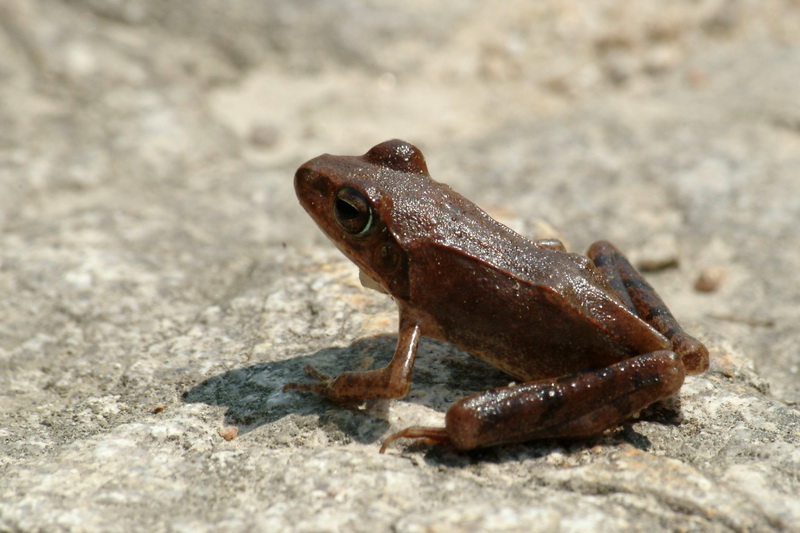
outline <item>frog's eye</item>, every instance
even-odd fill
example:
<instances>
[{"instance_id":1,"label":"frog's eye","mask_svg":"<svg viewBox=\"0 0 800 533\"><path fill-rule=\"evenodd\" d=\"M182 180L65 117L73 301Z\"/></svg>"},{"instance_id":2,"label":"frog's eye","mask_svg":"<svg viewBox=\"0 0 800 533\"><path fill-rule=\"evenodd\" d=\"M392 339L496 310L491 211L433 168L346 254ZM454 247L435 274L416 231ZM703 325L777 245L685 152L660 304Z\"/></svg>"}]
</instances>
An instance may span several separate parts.
<instances>
[{"instance_id":1,"label":"frog's eye","mask_svg":"<svg viewBox=\"0 0 800 533\"><path fill-rule=\"evenodd\" d=\"M337 222L346 232L358 236L366 234L374 226L374 220L372 207L366 197L359 191L351 187L343 187L337 191L334 206L334 215Z\"/></svg>"}]
</instances>

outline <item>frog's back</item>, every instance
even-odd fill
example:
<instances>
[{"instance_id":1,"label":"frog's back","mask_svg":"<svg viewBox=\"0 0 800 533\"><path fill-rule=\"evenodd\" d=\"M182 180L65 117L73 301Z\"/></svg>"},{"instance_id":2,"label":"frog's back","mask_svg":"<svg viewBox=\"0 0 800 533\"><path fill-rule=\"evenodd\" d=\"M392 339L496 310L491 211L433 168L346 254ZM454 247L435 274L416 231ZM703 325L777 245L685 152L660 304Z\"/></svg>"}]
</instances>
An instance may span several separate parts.
<instances>
[{"instance_id":1,"label":"frog's back","mask_svg":"<svg viewBox=\"0 0 800 533\"><path fill-rule=\"evenodd\" d=\"M521 379L533 379L606 366L626 357L669 347L666 339L624 307L585 257L541 248L490 217L477 206L444 184L434 181L421 166L416 172L391 172L374 174L369 181L376 195L391 200L391 207L384 212L393 237L408 256L409 293L405 304L426 315L426 334L446 340Z\"/></svg>"}]
</instances>

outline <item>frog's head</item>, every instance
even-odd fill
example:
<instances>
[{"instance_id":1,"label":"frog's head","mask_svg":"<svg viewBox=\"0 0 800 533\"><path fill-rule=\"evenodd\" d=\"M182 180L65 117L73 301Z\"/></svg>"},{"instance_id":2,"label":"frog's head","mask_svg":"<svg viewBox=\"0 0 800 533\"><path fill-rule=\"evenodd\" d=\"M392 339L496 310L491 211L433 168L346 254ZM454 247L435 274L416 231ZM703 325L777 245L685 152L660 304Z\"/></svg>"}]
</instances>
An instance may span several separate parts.
<instances>
[{"instance_id":1,"label":"frog's head","mask_svg":"<svg viewBox=\"0 0 800 533\"><path fill-rule=\"evenodd\" d=\"M361 269L361 281L365 286L388 293L400 299L407 299L409 290L407 255L401 244L402 240L394 223L395 197L404 196L410 186L412 190L421 178L428 179L427 167L422 153L411 144L397 139L379 144L362 156L336 156L325 154L303 164L296 172L294 183L297 196L301 204L333 243Z\"/></svg>"}]
</instances>

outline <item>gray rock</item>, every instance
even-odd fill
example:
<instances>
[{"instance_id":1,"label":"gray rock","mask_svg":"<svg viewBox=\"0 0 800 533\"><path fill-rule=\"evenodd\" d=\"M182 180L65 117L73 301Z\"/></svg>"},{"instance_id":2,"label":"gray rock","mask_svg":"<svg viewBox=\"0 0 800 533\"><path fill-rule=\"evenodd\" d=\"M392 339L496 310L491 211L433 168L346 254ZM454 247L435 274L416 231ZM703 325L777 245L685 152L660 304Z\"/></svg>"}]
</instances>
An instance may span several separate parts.
<instances>
[{"instance_id":1,"label":"gray rock","mask_svg":"<svg viewBox=\"0 0 800 533\"><path fill-rule=\"evenodd\" d=\"M800 254L800 107L795 74L800 66L800 13L791 1L710 5L645 3L605 5L509 2L502 11L481 3L261 2L198 0L190 6L147 0L134 3L90 0L37 3L9 0L0 5L0 443L0 531L253 531L655 531L800 531L800 379ZM554 232L578 252L602 237L659 269L647 275L683 323L712 349L710 371L687 380L678 399L652 407L626 426L593 441L533 443L465 453L399 441L383 456L376 452L386 434L412 424L441 424L447 406L462 395L507 383L508 377L440 342L423 341L411 394L402 400L346 409L309 395L282 392L282 384L303 379L306 363L330 373L386 363L396 340L396 310L389 299L359 286L356 269L335 251L297 205L290 180L297 164L322 152L358 153L391 136L405 138L424 149L431 173L525 233ZM714 291L696 291L693 282L710 268L725 268Z\"/></svg>"}]
</instances>

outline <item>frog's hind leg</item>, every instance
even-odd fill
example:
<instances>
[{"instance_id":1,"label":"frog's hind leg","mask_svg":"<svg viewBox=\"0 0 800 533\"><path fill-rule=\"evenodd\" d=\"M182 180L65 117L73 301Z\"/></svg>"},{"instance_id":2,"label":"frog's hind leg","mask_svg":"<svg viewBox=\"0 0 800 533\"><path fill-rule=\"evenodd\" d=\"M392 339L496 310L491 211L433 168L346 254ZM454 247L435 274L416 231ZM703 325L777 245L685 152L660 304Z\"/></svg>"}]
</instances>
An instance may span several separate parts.
<instances>
[{"instance_id":1,"label":"frog's hind leg","mask_svg":"<svg viewBox=\"0 0 800 533\"><path fill-rule=\"evenodd\" d=\"M514 385L477 394L459 400L447 411L445 428L412 427L392 435L384 442L381 451L397 438L421 438L440 443L449 443L460 450L549 438L575 438L595 436L626 421L650 404L673 395L683 384L685 373L681 358L671 351L658 351L630 358L605 368L578 373L553 380L546 380Z\"/></svg>"},{"instance_id":2,"label":"frog's hind leg","mask_svg":"<svg viewBox=\"0 0 800 533\"><path fill-rule=\"evenodd\" d=\"M619 296L624 304L664 336L672 343L673 349L682 359L687 373L696 374L705 371L709 365L708 351L704 345L683 330L658 294L615 246L605 240L594 243L589 249L587 255Z\"/></svg>"}]
</instances>

